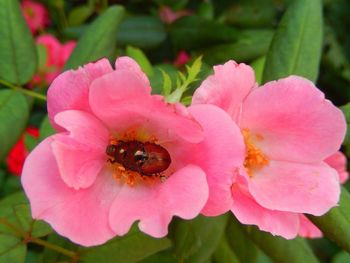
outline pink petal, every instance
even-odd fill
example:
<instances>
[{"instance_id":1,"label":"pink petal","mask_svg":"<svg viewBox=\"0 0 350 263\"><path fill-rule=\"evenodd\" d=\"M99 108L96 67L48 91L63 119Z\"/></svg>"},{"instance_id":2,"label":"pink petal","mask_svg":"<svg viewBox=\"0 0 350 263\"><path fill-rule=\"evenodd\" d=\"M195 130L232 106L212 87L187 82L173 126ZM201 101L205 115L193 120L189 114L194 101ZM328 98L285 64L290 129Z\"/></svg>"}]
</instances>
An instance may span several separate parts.
<instances>
[{"instance_id":1,"label":"pink petal","mask_svg":"<svg viewBox=\"0 0 350 263\"><path fill-rule=\"evenodd\" d=\"M203 133L200 125L191 118L185 107L179 104L166 104L161 96L151 95L149 87L139 78L135 77L135 73L131 71L119 70L95 80L92 84L90 90L90 104L94 113L112 130L119 132L123 132L128 128L147 131L160 140L168 140L180 137L193 142L200 142L203 138Z\"/></svg>"},{"instance_id":2,"label":"pink petal","mask_svg":"<svg viewBox=\"0 0 350 263\"><path fill-rule=\"evenodd\" d=\"M125 70L131 72L133 72L137 78L144 82L143 84L146 88L148 92L152 92L151 91L150 83L146 75L142 70L140 66L138 65L136 61L129 57L125 56L123 57L118 57L115 63L115 67L117 71L120 70Z\"/></svg>"},{"instance_id":3,"label":"pink petal","mask_svg":"<svg viewBox=\"0 0 350 263\"><path fill-rule=\"evenodd\" d=\"M107 158L105 152L109 139L109 133L102 123L92 115L82 111L69 110L56 114L55 119L56 123L71 133L67 134L59 134L55 136L55 140L51 144L52 150L55 156L62 180L70 187L72 187L77 190L81 188L86 188L91 186L102 168L106 164Z\"/></svg>"},{"instance_id":4,"label":"pink petal","mask_svg":"<svg viewBox=\"0 0 350 263\"><path fill-rule=\"evenodd\" d=\"M128 232L131 226L135 221L140 220L139 225L140 230L154 237L162 237L166 235L168 231L168 226L173 216L178 216L185 219L191 219L198 215L208 198L208 188L204 172L198 167L193 165L189 165L184 168L174 173L164 182L154 186L140 185L133 187L124 186L112 205L109 217L109 221L112 228L118 235L123 235Z\"/></svg>"},{"instance_id":5,"label":"pink petal","mask_svg":"<svg viewBox=\"0 0 350 263\"><path fill-rule=\"evenodd\" d=\"M274 235L278 235L283 237L287 239L291 239L296 237L298 233L299 227L299 219L297 214L293 213L267 209L259 205L249 193L245 186L240 183L235 183L232 187L232 195L234 202L231 211L241 223L250 225L252 224L258 226L260 230L267 231Z\"/></svg>"},{"instance_id":6,"label":"pink petal","mask_svg":"<svg viewBox=\"0 0 350 263\"><path fill-rule=\"evenodd\" d=\"M219 108L211 105L206 105L194 105L189 108L190 112L203 128L205 138L192 149L192 153L184 154L182 158L187 158L190 162L195 164L202 168L207 175L207 179L209 187L209 198L204 208L201 213L207 216L216 216L224 213L230 210L233 202L231 192L231 187L235 178L234 174L243 164L245 156L245 148L242 135L238 127L232 120L229 115Z\"/></svg>"},{"instance_id":7,"label":"pink petal","mask_svg":"<svg viewBox=\"0 0 350 263\"><path fill-rule=\"evenodd\" d=\"M344 183L348 180L349 176L349 174L347 170L347 161L346 156L341 152L339 151L325 159L325 162L330 166L336 170L338 174L340 183Z\"/></svg>"},{"instance_id":8,"label":"pink petal","mask_svg":"<svg viewBox=\"0 0 350 263\"><path fill-rule=\"evenodd\" d=\"M51 85L48 91L48 112L51 123L57 130L62 130L62 128L54 122L55 115L60 112L66 110L79 110L91 112L88 99L89 87L92 81L97 78L112 71L112 67L107 59L102 59L96 62L88 64L75 70L69 70L63 73L56 78Z\"/></svg>"},{"instance_id":9,"label":"pink petal","mask_svg":"<svg viewBox=\"0 0 350 263\"><path fill-rule=\"evenodd\" d=\"M306 164L278 161L270 161L269 165L261 169L254 172L253 176L248 181L249 191L258 203L268 209L301 213L307 213L319 216L325 213L331 208L337 205L339 199L340 187L336 171L323 163Z\"/></svg>"},{"instance_id":10,"label":"pink petal","mask_svg":"<svg viewBox=\"0 0 350 263\"><path fill-rule=\"evenodd\" d=\"M55 137L54 136L46 139L35 148L30 154L26 160L21 178L23 187L31 205L32 213L33 218L47 221L59 234L69 238L72 241L81 245L88 246L101 244L116 235L109 226L108 221L108 215L111 203L119 191L119 187L110 173L105 171L99 174L94 184L89 188L84 190L76 191L68 187L62 180L54 157L51 150L51 144Z\"/></svg>"},{"instance_id":11,"label":"pink petal","mask_svg":"<svg viewBox=\"0 0 350 263\"><path fill-rule=\"evenodd\" d=\"M321 231L304 215L302 214L299 215L300 221L300 225L299 234L301 237L310 238L321 238L323 235Z\"/></svg>"},{"instance_id":12,"label":"pink petal","mask_svg":"<svg viewBox=\"0 0 350 263\"><path fill-rule=\"evenodd\" d=\"M270 82L261 87L254 90L247 98L244 103L242 117L241 128L247 128L254 134L260 135L262 139L256 142L266 155L272 159L306 163L321 161L339 149L345 135L346 125L343 113L329 101L324 98L324 94L313 85L309 80L296 76L293 76L277 81Z\"/></svg>"},{"instance_id":13,"label":"pink petal","mask_svg":"<svg viewBox=\"0 0 350 263\"><path fill-rule=\"evenodd\" d=\"M242 103L244 99L255 85L255 77L252 68L242 63L238 64L232 60L222 65L214 66L214 75L209 76L194 93L192 101L192 104L213 104L218 106L225 110L235 121L238 121Z\"/></svg>"}]
</instances>

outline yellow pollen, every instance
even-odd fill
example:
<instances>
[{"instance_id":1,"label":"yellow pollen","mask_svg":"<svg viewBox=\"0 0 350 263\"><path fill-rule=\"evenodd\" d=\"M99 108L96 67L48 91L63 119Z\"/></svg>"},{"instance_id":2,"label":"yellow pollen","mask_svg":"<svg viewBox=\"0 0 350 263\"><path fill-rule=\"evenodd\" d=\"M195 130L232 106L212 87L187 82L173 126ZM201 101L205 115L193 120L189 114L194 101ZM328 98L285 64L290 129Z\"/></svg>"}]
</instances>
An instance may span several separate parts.
<instances>
[{"instance_id":1,"label":"yellow pollen","mask_svg":"<svg viewBox=\"0 0 350 263\"><path fill-rule=\"evenodd\" d=\"M252 177L253 175L253 171L261 168L269 164L269 160L259 148L255 145L254 144L249 130L244 128L242 132L244 137L246 148L246 157L244 162L244 166L246 169L249 176ZM258 140L263 140L263 137L260 135L256 136Z\"/></svg>"}]
</instances>

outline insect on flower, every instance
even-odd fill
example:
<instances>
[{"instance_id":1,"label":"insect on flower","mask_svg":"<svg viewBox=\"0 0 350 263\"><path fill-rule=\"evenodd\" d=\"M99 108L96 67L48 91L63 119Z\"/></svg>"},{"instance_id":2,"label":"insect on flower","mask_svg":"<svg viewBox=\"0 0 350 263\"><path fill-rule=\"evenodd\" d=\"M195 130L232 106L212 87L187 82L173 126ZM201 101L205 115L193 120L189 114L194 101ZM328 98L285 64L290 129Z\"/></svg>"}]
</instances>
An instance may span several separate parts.
<instances>
[{"instance_id":1,"label":"insect on flower","mask_svg":"<svg viewBox=\"0 0 350 263\"><path fill-rule=\"evenodd\" d=\"M135 140L131 141L118 141L117 144L109 144L106 149L106 154L111 157L110 162L113 163L117 162L122 165L127 169L137 172L143 176L151 176L156 175L164 171L168 168L171 163L171 159L169 154L167 150L161 146L154 143L147 142L143 143Z\"/></svg>"}]
</instances>

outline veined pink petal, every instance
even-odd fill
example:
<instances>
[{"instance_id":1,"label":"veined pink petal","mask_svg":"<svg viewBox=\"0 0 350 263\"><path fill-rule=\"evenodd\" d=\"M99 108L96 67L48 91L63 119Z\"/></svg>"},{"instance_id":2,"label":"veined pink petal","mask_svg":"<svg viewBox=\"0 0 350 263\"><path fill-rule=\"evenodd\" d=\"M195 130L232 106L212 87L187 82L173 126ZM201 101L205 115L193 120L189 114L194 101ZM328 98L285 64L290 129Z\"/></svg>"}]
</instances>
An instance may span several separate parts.
<instances>
[{"instance_id":1,"label":"veined pink petal","mask_svg":"<svg viewBox=\"0 0 350 263\"><path fill-rule=\"evenodd\" d=\"M349 174L347 170L347 161L346 156L341 152L339 151L337 152L325 159L325 162L330 166L336 170L338 174L340 183L344 183L348 180L349 176Z\"/></svg>"},{"instance_id":2,"label":"veined pink petal","mask_svg":"<svg viewBox=\"0 0 350 263\"><path fill-rule=\"evenodd\" d=\"M301 214L299 216L300 221L300 225L299 234L301 237L310 238L321 238L323 235L321 231L305 216L306 215Z\"/></svg>"},{"instance_id":3,"label":"veined pink petal","mask_svg":"<svg viewBox=\"0 0 350 263\"><path fill-rule=\"evenodd\" d=\"M296 237L298 233L299 227L299 219L298 214L294 213L274 210L270 210L259 205L250 194L248 190L243 184L239 183L235 183L232 187L232 197L234 201L232 207L231 211L241 223L250 225L252 224L258 226L260 230L267 231L274 235L278 235L283 237L287 239L291 239Z\"/></svg>"},{"instance_id":4,"label":"veined pink petal","mask_svg":"<svg viewBox=\"0 0 350 263\"><path fill-rule=\"evenodd\" d=\"M52 149L55 156L60 173L63 180L69 187L72 187L77 190L81 188L86 188L91 186L94 182L98 174L105 164L107 159L105 152L106 147L109 141L109 133L102 123L92 115L88 113L80 111L69 110L56 114L55 119L56 123L65 128L70 134L60 134L56 135L54 140L51 144Z\"/></svg>"},{"instance_id":5,"label":"veined pink petal","mask_svg":"<svg viewBox=\"0 0 350 263\"><path fill-rule=\"evenodd\" d=\"M203 138L203 133L199 124L191 118L184 107L178 104L173 105L165 103L161 97L149 94L149 88L141 79L136 77L134 73L129 71L119 70L95 80L92 84L90 90L90 104L95 115L103 121L111 130L120 131L120 128L136 127L141 130L146 130L161 141L172 139L177 136L193 142L200 142Z\"/></svg>"},{"instance_id":6,"label":"veined pink petal","mask_svg":"<svg viewBox=\"0 0 350 263\"><path fill-rule=\"evenodd\" d=\"M252 68L244 64L238 64L232 60L222 65L214 66L214 75L209 76L194 93L192 101L192 104L213 104L218 106L227 112L231 116L233 120L238 121L240 115L242 103L245 98L255 85L255 77Z\"/></svg>"},{"instance_id":7,"label":"veined pink petal","mask_svg":"<svg viewBox=\"0 0 350 263\"><path fill-rule=\"evenodd\" d=\"M261 87L254 90L246 99L243 106L241 128L248 128L251 133L259 135L262 139L255 142L270 159L298 162L309 163L322 161L330 155L338 150L344 138L346 129L346 123L342 112L329 101L324 98L324 94L314 86L312 82L306 79L296 76L292 76L287 78L276 81L270 82Z\"/></svg>"},{"instance_id":8,"label":"veined pink petal","mask_svg":"<svg viewBox=\"0 0 350 263\"><path fill-rule=\"evenodd\" d=\"M168 232L168 226L173 215L186 219L192 219L197 215L203 207L208 197L208 188L204 172L199 167L192 165L188 165L170 176L165 182L152 186L142 185L131 188L125 185L112 205L109 217L109 221L112 229L119 235L123 235L128 232L131 226L135 221L139 220L139 226L140 230L155 237L164 237Z\"/></svg>"},{"instance_id":9,"label":"veined pink petal","mask_svg":"<svg viewBox=\"0 0 350 263\"><path fill-rule=\"evenodd\" d=\"M48 113L51 123L57 130L61 131L62 128L54 122L55 115L60 112L66 110L79 110L91 112L90 106L88 101L89 87L92 81L97 78L112 71L112 67L107 59L102 59L94 63L90 63L76 70L69 70L63 73L56 78L51 85L48 91Z\"/></svg>"},{"instance_id":10,"label":"veined pink petal","mask_svg":"<svg viewBox=\"0 0 350 263\"><path fill-rule=\"evenodd\" d=\"M337 205L339 199L340 189L339 181L336 171L323 163L307 164L278 161L270 161L269 165L261 169L254 172L253 176L248 181L248 187L251 194L259 204L268 209L293 212L298 213L307 213L319 216L325 213L331 208Z\"/></svg>"},{"instance_id":11,"label":"veined pink petal","mask_svg":"<svg viewBox=\"0 0 350 263\"><path fill-rule=\"evenodd\" d=\"M182 158L189 159L190 163L198 164L206 173L209 187L209 198L201 213L207 216L216 216L224 213L230 210L233 202L231 192L231 187L234 181L238 169L242 164L245 157L245 148L243 138L239 129L232 121L229 115L219 108L212 105L194 105L189 108L190 112L203 128L205 137L203 141L195 145L191 151L196 152L201 154L183 154Z\"/></svg>"},{"instance_id":12,"label":"veined pink petal","mask_svg":"<svg viewBox=\"0 0 350 263\"><path fill-rule=\"evenodd\" d=\"M23 187L30 202L33 218L45 220L61 235L68 237L72 241L87 246L102 244L115 235L109 226L108 221L108 214L112 202L120 190L119 186L108 171L104 171L100 173L95 182L90 188L78 191L68 187L62 180L57 166L55 158L52 153L51 144L55 137L53 136L46 139L35 148L30 154L26 160L21 178Z\"/></svg>"}]
</instances>

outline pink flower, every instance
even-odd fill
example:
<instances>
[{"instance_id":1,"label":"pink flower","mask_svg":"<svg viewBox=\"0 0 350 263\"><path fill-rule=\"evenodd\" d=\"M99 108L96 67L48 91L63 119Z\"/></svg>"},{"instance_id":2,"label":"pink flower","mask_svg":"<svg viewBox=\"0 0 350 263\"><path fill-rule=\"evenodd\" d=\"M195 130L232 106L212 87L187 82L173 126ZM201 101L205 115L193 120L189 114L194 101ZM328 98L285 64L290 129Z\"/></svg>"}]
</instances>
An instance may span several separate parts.
<instances>
[{"instance_id":1,"label":"pink flower","mask_svg":"<svg viewBox=\"0 0 350 263\"><path fill-rule=\"evenodd\" d=\"M193 104L214 104L228 112L232 119L232 125L238 125L244 137L246 150L245 159L241 169L236 173L236 181L232 186L233 205L231 210L241 223L248 224L255 224L262 230L288 238L293 238L298 234L301 224L301 214L306 213L318 216L325 213L338 202L340 190L337 172L323 161L338 150L343 140L346 129L346 124L342 112L329 101L324 98L324 94L315 87L313 83L301 77L293 76L267 83L261 87L257 87L253 71L249 66L230 61L225 64L214 67L214 75L209 76L196 91L193 97Z\"/></svg>"},{"instance_id":2,"label":"pink flower","mask_svg":"<svg viewBox=\"0 0 350 263\"><path fill-rule=\"evenodd\" d=\"M184 50L181 50L177 55L173 63L175 66L179 68L183 66L188 63L188 62L191 58L189 54Z\"/></svg>"},{"instance_id":3,"label":"pink flower","mask_svg":"<svg viewBox=\"0 0 350 263\"><path fill-rule=\"evenodd\" d=\"M66 71L55 79L48 91L48 116L58 133L41 142L29 155L23 168L22 183L31 205L32 214L34 218L46 220L60 234L69 238L74 242L87 246L100 244L117 235L125 235L135 221L139 221L138 225L140 230L155 237L162 237L166 235L168 225L174 215L187 219L194 218L203 208L212 207L211 212L219 214L229 210L232 205L231 193L228 186L232 184L232 174L235 164L243 161L243 141L238 128L231 125L231 119L224 111L211 105L198 105L187 108L179 104L167 104L160 95L152 95L149 81L136 62L127 57L119 57L116 62L114 71L106 58L94 63L90 63L79 69ZM223 190L208 196L208 186L206 176L216 188ZM223 178L214 182L213 178Z\"/></svg>"},{"instance_id":4,"label":"pink flower","mask_svg":"<svg viewBox=\"0 0 350 263\"><path fill-rule=\"evenodd\" d=\"M37 45L43 46L46 52L46 61L44 65L39 65L38 74L35 75L32 80L31 83L32 86L46 86L52 82L62 71L65 63L68 59L70 55L75 47L76 43L75 41L69 41L64 44L62 44L57 40L55 36L49 34L40 35L36 40Z\"/></svg>"},{"instance_id":5,"label":"pink flower","mask_svg":"<svg viewBox=\"0 0 350 263\"><path fill-rule=\"evenodd\" d=\"M45 7L41 4L37 2L29 0L24 0L21 5L22 11L26 21L29 27L33 34L34 34L39 30L43 30L45 27L49 22L48 13Z\"/></svg>"},{"instance_id":6,"label":"pink flower","mask_svg":"<svg viewBox=\"0 0 350 263\"><path fill-rule=\"evenodd\" d=\"M347 161L346 156L341 152L339 151L337 152L325 159L325 162L330 166L336 170L337 170L339 178L340 183L344 183L348 180L349 176L349 174L347 170Z\"/></svg>"},{"instance_id":7,"label":"pink flower","mask_svg":"<svg viewBox=\"0 0 350 263\"><path fill-rule=\"evenodd\" d=\"M182 17L191 15L192 13L192 12L188 10L184 10L176 11L174 12L171 8L167 6L164 6L159 9L159 16L161 20L165 23L170 24L174 22L178 19Z\"/></svg>"}]
</instances>

